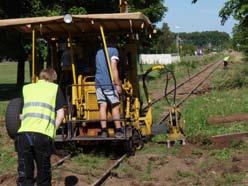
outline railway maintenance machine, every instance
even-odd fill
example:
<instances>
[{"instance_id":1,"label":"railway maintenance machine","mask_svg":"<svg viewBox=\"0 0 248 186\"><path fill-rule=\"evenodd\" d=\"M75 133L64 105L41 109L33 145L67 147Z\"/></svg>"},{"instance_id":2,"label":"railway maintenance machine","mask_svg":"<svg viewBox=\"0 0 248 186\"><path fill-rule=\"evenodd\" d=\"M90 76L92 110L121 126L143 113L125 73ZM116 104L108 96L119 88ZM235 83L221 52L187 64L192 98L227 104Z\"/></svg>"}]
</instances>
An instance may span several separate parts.
<instances>
[{"instance_id":1,"label":"railway maintenance machine","mask_svg":"<svg viewBox=\"0 0 248 186\"><path fill-rule=\"evenodd\" d=\"M32 53L31 68L32 84L38 80L38 75L41 69L47 67L51 67L55 69L58 75L58 83L63 91L67 101L67 105L65 106L66 116L62 125L57 131L55 142L60 143L73 142L80 144L98 143L103 141L116 142L124 144L128 151L132 151L143 144L144 139L150 137L152 133L151 129L152 125L152 108L142 109L141 89L137 71L137 48L141 39L149 39L152 35L154 31L151 23L148 18L141 13L138 12L134 13L91 14L85 15L71 15L47 17L42 17L24 18L0 20L0 29L9 30L14 30L23 34L25 38L32 40ZM108 40L113 38L118 39L118 45L120 61L118 68L122 83L123 94L121 96L121 122L124 129L124 138L118 139L114 137L115 130L111 114L108 114L107 124L109 137L103 138L99 135L101 129L100 125L99 112L96 96L95 79L95 59L96 51L101 43L104 47L105 55L109 65L109 55L107 51ZM20 125L19 115L22 107L20 98L10 101L6 114L6 126L9 134L13 139ZM41 61L39 55L39 43L43 43L47 48L47 54L45 62ZM70 64L63 66L60 59L66 49L69 53L70 59ZM152 68L156 70L164 67Z\"/></svg>"}]
</instances>

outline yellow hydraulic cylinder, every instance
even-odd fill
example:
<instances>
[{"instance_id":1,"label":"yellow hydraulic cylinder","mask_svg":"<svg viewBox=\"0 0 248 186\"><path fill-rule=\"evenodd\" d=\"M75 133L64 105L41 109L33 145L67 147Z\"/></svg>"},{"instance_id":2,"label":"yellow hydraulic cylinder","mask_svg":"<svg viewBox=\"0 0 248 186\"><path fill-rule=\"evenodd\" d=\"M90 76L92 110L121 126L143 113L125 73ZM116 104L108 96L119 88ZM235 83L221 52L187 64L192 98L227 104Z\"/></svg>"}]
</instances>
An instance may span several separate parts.
<instances>
[{"instance_id":1,"label":"yellow hydraulic cylinder","mask_svg":"<svg viewBox=\"0 0 248 186\"><path fill-rule=\"evenodd\" d=\"M171 147L171 143L173 142L175 143L177 141L181 142L182 145L185 145L185 141L186 139L184 135L183 128L184 127L180 124L179 117L179 109L174 106L173 106L170 111L169 120L167 125L168 129L168 133L167 146L169 148Z\"/></svg>"},{"instance_id":2,"label":"yellow hydraulic cylinder","mask_svg":"<svg viewBox=\"0 0 248 186\"><path fill-rule=\"evenodd\" d=\"M75 104L77 107L78 109L78 105L76 100L78 99L78 90L76 77L76 73L74 59L73 55L75 54L73 54L72 41L71 35L69 32L69 36L68 40L70 48L70 55L71 61L72 73L73 79L72 94L72 104Z\"/></svg>"},{"instance_id":3,"label":"yellow hydraulic cylinder","mask_svg":"<svg viewBox=\"0 0 248 186\"><path fill-rule=\"evenodd\" d=\"M36 63L35 64L36 56L36 49L35 51L36 45L36 32L34 28L33 27L32 34L32 83L35 83L36 81L35 65Z\"/></svg>"},{"instance_id":4,"label":"yellow hydraulic cylinder","mask_svg":"<svg viewBox=\"0 0 248 186\"><path fill-rule=\"evenodd\" d=\"M83 86L82 88L83 84L83 77L84 76L80 75L78 77L78 95L80 98L83 94Z\"/></svg>"},{"instance_id":5,"label":"yellow hydraulic cylinder","mask_svg":"<svg viewBox=\"0 0 248 186\"><path fill-rule=\"evenodd\" d=\"M72 40L71 35L69 32L69 37L70 51L71 64L72 68L73 83L73 84L77 84L76 77L76 73L74 59L73 54L74 56L72 45Z\"/></svg>"}]
</instances>

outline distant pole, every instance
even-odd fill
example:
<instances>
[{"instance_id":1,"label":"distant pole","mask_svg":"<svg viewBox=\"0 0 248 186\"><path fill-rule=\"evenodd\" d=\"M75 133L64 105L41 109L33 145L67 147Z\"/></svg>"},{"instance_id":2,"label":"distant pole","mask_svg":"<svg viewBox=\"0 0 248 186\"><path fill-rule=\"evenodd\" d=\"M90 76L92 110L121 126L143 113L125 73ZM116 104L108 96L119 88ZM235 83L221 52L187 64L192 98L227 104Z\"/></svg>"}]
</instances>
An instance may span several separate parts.
<instances>
[{"instance_id":1,"label":"distant pole","mask_svg":"<svg viewBox=\"0 0 248 186\"><path fill-rule=\"evenodd\" d=\"M177 53L179 57L180 55L180 43L179 30L177 33L176 41L177 49ZM176 29L180 29L182 27L178 26L175 26Z\"/></svg>"},{"instance_id":2,"label":"distant pole","mask_svg":"<svg viewBox=\"0 0 248 186\"><path fill-rule=\"evenodd\" d=\"M179 37L179 33L177 33L176 39L177 53L179 57L180 55L180 48Z\"/></svg>"}]
</instances>

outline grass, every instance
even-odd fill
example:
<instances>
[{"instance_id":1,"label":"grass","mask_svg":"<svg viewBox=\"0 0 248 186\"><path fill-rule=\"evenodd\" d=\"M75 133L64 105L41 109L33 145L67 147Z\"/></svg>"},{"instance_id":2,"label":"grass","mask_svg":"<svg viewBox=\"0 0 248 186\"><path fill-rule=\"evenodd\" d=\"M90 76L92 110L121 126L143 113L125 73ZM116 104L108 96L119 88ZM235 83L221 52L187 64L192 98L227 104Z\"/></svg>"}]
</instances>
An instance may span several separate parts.
<instances>
[{"instance_id":1,"label":"grass","mask_svg":"<svg viewBox=\"0 0 248 186\"><path fill-rule=\"evenodd\" d=\"M142 150L137 153L144 154L154 153L157 154L167 154L168 152L168 150L166 149L164 144L156 144L148 143L150 144L146 144Z\"/></svg>"},{"instance_id":2,"label":"grass","mask_svg":"<svg viewBox=\"0 0 248 186\"><path fill-rule=\"evenodd\" d=\"M234 151L232 149L228 148L226 149L216 149L211 151L210 155L213 156L218 160L229 160L231 159L233 154L234 154Z\"/></svg>"},{"instance_id":3,"label":"grass","mask_svg":"<svg viewBox=\"0 0 248 186\"><path fill-rule=\"evenodd\" d=\"M229 127L217 126L212 126L207 123L207 117L215 115L226 115L239 112L244 113L248 111L248 89L244 83L241 87L233 89L226 87L224 89L215 87L217 89L206 95L188 100L184 105L182 111L183 118L186 122L186 126L185 130L188 138L192 138L200 136L207 142L207 137L212 135L226 133L248 131L248 127L247 123L237 123ZM156 177L152 174L158 166L155 164L166 160L167 155L174 156L179 154L181 146L176 146L168 150L165 144L156 144L155 142L166 140L166 135L160 135L153 138L153 143L147 143L142 150L137 152L137 155L155 154L160 157L159 162L147 160L146 164L142 164L144 168L136 169L133 163L132 165L125 161L114 172L121 178L137 178L140 182L145 181L155 181ZM86 176L89 183L90 183L105 170L109 162L109 158L103 155L89 154L80 154L79 156L72 158L72 166L63 168L75 174L82 174ZM6 134L4 127L2 126L1 131L0 163L1 167L0 171L0 175L14 170L16 166L16 157L13 146ZM204 64L221 57L221 55L215 59L211 56L209 58L198 58L201 62L194 61L194 58L187 58L179 65L169 67L175 70L177 78L181 79L188 76L188 69L192 73L198 70ZM248 152L248 147L244 144L234 144L231 148L220 150L216 150L208 149L212 162L222 162L230 160L234 154ZM241 182L245 177L244 173L234 174L226 173L221 177L211 176L209 172L210 177L208 179L214 180L215 185L234 185ZM188 183L196 183L194 185L201 185L200 180L205 175L200 175L192 170L178 170L175 175L176 181L193 180ZM164 88L164 81L161 77L165 74L156 72L150 76L148 88L156 92ZM0 64L0 73L6 74L6 77L1 74L0 79L0 86L6 82L11 86L15 84L15 77L8 77L8 74L1 67L7 68L17 68L13 62L6 64ZM155 105L153 115L156 123L166 109L167 102L164 100ZM208 162L202 162L199 168L207 171L213 165ZM7 103L7 97L6 100L0 102L0 115L4 114ZM205 151L201 150L195 150L191 154L196 157L201 157ZM60 174L55 171L54 175L59 178ZM220 77L215 80L217 86ZM219 74L227 72L218 71ZM229 67L230 70L236 70L233 68ZM0 90L0 95L4 92ZM166 166L164 162L162 165Z\"/></svg>"},{"instance_id":4,"label":"grass","mask_svg":"<svg viewBox=\"0 0 248 186\"><path fill-rule=\"evenodd\" d=\"M7 105L9 100L13 98L18 97L21 95L21 89L20 89L16 86L17 74L17 63L13 62L3 62L5 63L0 63L0 118L4 116L5 115L6 107ZM25 63L25 81L26 83L30 82L29 74L29 70L28 63Z\"/></svg>"},{"instance_id":5,"label":"grass","mask_svg":"<svg viewBox=\"0 0 248 186\"><path fill-rule=\"evenodd\" d=\"M200 97L192 98L186 101L181 109L183 118L186 124L185 128L185 132L188 139L200 141L204 144L209 144L209 137L213 135L240 132L248 132L248 127L247 122L232 123L231 125L220 126L222 125L215 126L207 123L207 117L219 115L224 116L236 113L248 113L248 81L247 77L248 73L247 63L239 59L235 58L235 63L230 64L227 71L221 69L216 72L212 82L213 91ZM183 182L190 178L195 181L189 183L200 185L209 181L209 184L216 185L240 185L245 178L245 172L237 173L225 173L222 175L211 175L211 173L206 174L206 178L202 175L196 176L195 172L187 171L178 171L176 176L179 180L175 180L175 183ZM206 146L208 157L206 162L204 161L199 165L201 170L206 171L216 166L217 162L226 166L228 166L228 162L232 162L233 156L237 154L244 154L248 152L248 144L236 141L231 144L229 148L223 149L212 149ZM166 101L162 101L155 105L153 115L156 122L158 117L161 116L165 109ZM153 142L160 142L166 140L166 135L161 134L153 138ZM169 148L165 154L178 155L178 149L174 149L174 152ZM204 145L203 148L199 153L203 153ZM182 66L186 66L186 64L181 64ZM159 84L153 83L161 87ZM204 182L203 179L207 179Z\"/></svg>"},{"instance_id":6,"label":"grass","mask_svg":"<svg viewBox=\"0 0 248 186\"><path fill-rule=\"evenodd\" d=\"M17 161L16 153L15 152L13 142L6 134L7 132L3 123L0 122L0 139L1 137L0 144L0 175L6 174L8 173L15 172Z\"/></svg>"},{"instance_id":7,"label":"grass","mask_svg":"<svg viewBox=\"0 0 248 186\"><path fill-rule=\"evenodd\" d=\"M237 123L234 125L230 125L230 127L222 126L221 125L217 126L209 125L207 122L207 118L211 116L219 115L223 116L235 113L243 113L248 112L248 97L247 99L248 88L241 88L243 89L238 89L226 91L214 91L207 95L192 99L186 102L183 108L182 113L184 119L186 123L186 133L188 137L191 137L199 135L204 135L208 136L220 134L225 133L230 133L237 132L248 131L248 127L247 123ZM235 95L235 97L232 96Z\"/></svg>"},{"instance_id":8,"label":"grass","mask_svg":"<svg viewBox=\"0 0 248 186\"><path fill-rule=\"evenodd\" d=\"M8 102L9 101L0 101L0 118L4 116L5 116L6 109Z\"/></svg>"},{"instance_id":9,"label":"grass","mask_svg":"<svg viewBox=\"0 0 248 186\"><path fill-rule=\"evenodd\" d=\"M13 62L2 62L4 63L0 63L0 121L2 120L5 114L6 109L8 102L8 100L18 96L20 96L21 90L16 87L17 73L17 63ZM16 153L14 149L13 141L7 136L7 132L5 128L4 123L0 123L0 139L1 137L0 144L0 175L1 175L14 172L15 174L16 170L17 160ZM27 62L25 65L25 82L29 82L30 80L28 76L29 73L28 64Z\"/></svg>"},{"instance_id":10,"label":"grass","mask_svg":"<svg viewBox=\"0 0 248 186\"><path fill-rule=\"evenodd\" d=\"M166 81L166 73L167 73L166 69L168 69L175 73L174 74L176 78L176 81L179 82L197 72L203 66L214 61L217 61L223 58L223 54L215 54L217 55L197 56L183 57L180 63L176 63L170 64L165 66L165 69L158 71L152 72L148 75L147 80L147 86L148 92L151 96L152 99L156 94L160 94L160 96L164 94L165 85ZM158 120L160 111L165 109L163 107L166 103L167 102L161 101L161 102L155 105L153 111L153 115L155 124ZM146 102L144 94L143 87L142 83L140 81L140 85L141 89L140 88L141 96L143 102ZM150 67L155 65L143 65L143 71L147 70ZM171 76L170 75L169 86L173 86L173 80ZM141 75L141 71L139 66L139 72Z\"/></svg>"},{"instance_id":11,"label":"grass","mask_svg":"<svg viewBox=\"0 0 248 186\"><path fill-rule=\"evenodd\" d=\"M69 166L64 165L61 169L63 169L63 171L67 171L75 174L76 175L84 175L85 177L85 181L90 184L91 183L104 172L106 167L108 167L108 164L109 158L99 155L88 153L90 154L83 154L81 153L71 159ZM62 179L60 175L60 169L55 169L53 172L53 176L55 180L60 180Z\"/></svg>"},{"instance_id":12,"label":"grass","mask_svg":"<svg viewBox=\"0 0 248 186\"><path fill-rule=\"evenodd\" d=\"M185 178L190 177L194 177L192 178L196 177L196 174L194 172L188 171L184 171L178 170L177 172L177 176Z\"/></svg>"},{"instance_id":13,"label":"grass","mask_svg":"<svg viewBox=\"0 0 248 186\"><path fill-rule=\"evenodd\" d=\"M215 185L221 185L219 186L223 185L227 186L240 185L245 185L247 184L242 184L242 182L246 176L246 174L244 173L231 173L233 174L228 173L226 174L225 174L221 177L219 177L215 178Z\"/></svg>"},{"instance_id":14,"label":"grass","mask_svg":"<svg viewBox=\"0 0 248 186\"><path fill-rule=\"evenodd\" d=\"M82 168L87 169L87 171L93 171L91 170L101 169L101 167L105 167L106 162L107 164L108 158L103 156L98 156L94 154L80 154L80 155L75 157L75 158L72 159L72 162L76 163Z\"/></svg>"},{"instance_id":15,"label":"grass","mask_svg":"<svg viewBox=\"0 0 248 186\"><path fill-rule=\"evenodd\" d=\"M17 79L17 63L15 62L3 62L5 63L0 63L0 84L15 84ZM29 73L28 61L27 63L26 61L25 66L25 82L30 82Z\"/></svg>"},{"instance_id":16,"label":"grass","mask_svg":"<svg viewBox=\"0 0 248 186\"><path fill-rule=\"evenodd\" d=\"M141 178L143 179L141 180L148 181L149 181L153 179L152 172L153 166L151 161L148 161L147 165L146 166L145 170Z\"/></svg>"},{"instance_id":17,"label":"grass","mask_svg":"<svg viewBox=\"0 0 248 186\"><path fill-rule=\"evenodd\" d=\"M228 69L226 70L219 69L217 72L215 77L212 82L214 88L219 90L228 89L239 88L243 87L248 86L248 68L247 63L243 62L245 63L238 63L229 65Z\"/></svg>"},{"instance_id":18,"label":"grass","mask_svg":"<svg viewBox=\"0 0 248 186\"><path fill-rule=\"evenodd\" d=\"M15 167L17 163L17 158L15 153L14 150L13 146L8 146L10 147L0 148L1 149L0 156L0 161L1 165L0 174L1 175L8 173L11 173L12 171L16 171L15 168Z\"/></svg>"}]
</instances>

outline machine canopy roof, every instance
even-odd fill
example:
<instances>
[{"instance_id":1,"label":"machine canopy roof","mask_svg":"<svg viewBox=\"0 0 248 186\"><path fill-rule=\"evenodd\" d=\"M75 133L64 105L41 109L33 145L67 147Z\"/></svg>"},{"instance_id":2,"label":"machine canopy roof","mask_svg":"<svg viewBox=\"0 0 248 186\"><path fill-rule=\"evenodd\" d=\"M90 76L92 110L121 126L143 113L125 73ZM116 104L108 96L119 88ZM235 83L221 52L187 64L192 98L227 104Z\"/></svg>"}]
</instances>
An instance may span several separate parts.
<instances>
[{"instance_id":1,"label":"machine canopy roof","mask_svg":"<svg viewBox=\"0 0 248 186\"><path fill-rule=\"evenodd\" d=\"M101 24L104 29L105 33L114 33L118 34L135 33L143 32L147 33L151 33L153 28L151 23L147 17L138 11L137 13L124 13L102 14L74 15L72 15L72 23L68 24L64 23L64 16L42 17L22 18L10 19L6 19L0 20L0 29L14 29L26 34L31 34L33 29L37 30L41 36L50 36L67 35L69 31L72 35L93 34L100 32L99 28Z\"/></svg>"}]
</instances>

